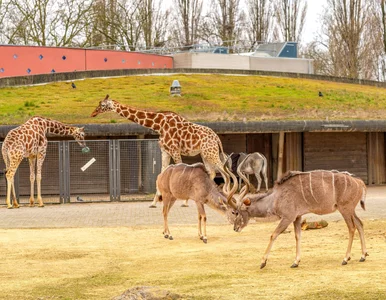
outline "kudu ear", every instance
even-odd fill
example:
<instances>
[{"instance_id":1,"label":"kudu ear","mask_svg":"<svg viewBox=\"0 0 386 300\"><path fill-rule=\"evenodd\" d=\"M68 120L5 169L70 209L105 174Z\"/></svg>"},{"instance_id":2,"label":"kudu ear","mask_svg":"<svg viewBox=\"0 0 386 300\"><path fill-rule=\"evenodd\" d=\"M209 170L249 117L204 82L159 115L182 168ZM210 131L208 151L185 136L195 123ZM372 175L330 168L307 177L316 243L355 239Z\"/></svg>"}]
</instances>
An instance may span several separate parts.
<instances>
[{"instance_id":1,"label":"kudu ear","mask_svg":"<svg viewBox=\"0 0 386 300\"><path fill-rule=\"evenodd\" d=\"M227 208L227 207L223 200L219 197L218 198L220 205L221 205L226 208Z\"/></svg>"},{"instance_id":2,"label":"kudu ear","mask_svg":"<svg viewBox=\"0 0 386 300\"><path fill-rule=\"evenodd\" d=\"M244 199L243 204L247 206L250 206L251 204L251 200L249 198L245 198L247 199Z\"/></svg>"}]
</instances>

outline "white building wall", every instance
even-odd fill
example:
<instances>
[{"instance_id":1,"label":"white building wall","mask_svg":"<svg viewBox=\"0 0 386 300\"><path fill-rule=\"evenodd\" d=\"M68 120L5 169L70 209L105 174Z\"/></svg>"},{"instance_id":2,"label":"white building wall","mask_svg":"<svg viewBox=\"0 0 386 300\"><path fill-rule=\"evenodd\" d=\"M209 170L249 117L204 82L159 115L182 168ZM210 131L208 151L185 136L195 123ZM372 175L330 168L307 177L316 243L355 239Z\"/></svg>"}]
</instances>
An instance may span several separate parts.
<instances>
[{"instance_id":1,"label":"white building wall","mask_svg":"<svg viewBox=\"0 0 386 300\"><path fill-rule=\"evenodd\" d=\"M174 61L174 68L186 68L209 69L229 69L252 70L283 72L297 73L310 74L314 74L313 65L313 60L305 59L279 58L267 58L238 55L219 54L207 53L179 53L173 55Z\"/></svg>"},{"instance_id":2,"label":"white building wall","mask_svg":"<svg viewBox=\"0 0 386 300\"><path fill-rule=\"evenodd\" d=\"M299 73L310 74L314 74L313 64L313 60L308 59L290 58L270 58L254 57L250 57L250 70L272 71L283 72Z\"/></svg>"}]
</instances>

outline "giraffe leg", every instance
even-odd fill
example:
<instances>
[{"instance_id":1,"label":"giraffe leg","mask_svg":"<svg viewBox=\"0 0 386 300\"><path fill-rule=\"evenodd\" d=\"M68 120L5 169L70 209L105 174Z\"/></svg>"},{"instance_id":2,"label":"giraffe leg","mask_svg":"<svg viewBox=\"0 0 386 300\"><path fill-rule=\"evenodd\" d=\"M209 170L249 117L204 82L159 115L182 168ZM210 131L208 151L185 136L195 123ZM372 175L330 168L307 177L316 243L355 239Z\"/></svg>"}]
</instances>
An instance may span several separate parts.
<instances>
[{"instance_id":1,"label":"giraffe leg","mask_svg":"<svg viewBox=\"0 0 386 300\"><path fill-rule=\"evenodd\" d=\"M9 168L8 168L6 173L7 183L7 193L6 200L7 208L10 209L14 207L14 208L18 208L19 206L16 196L14 185L14 176L19 165L22 159L22 157L18 158L13 161L11 161ZM11 204L11 192L13 196L13 207Z\"/></svg>"},{"instance_id":2,"label":"giraffe leg","mask_svg":"<svg viewBox=\"0 0 386 300\"><path fill-rule=\"evenodd\" d=\"M162 160L162 164L161 173L163 172L170 163L171 156L166 152L163 150L161 150ZM156 205L159 200L159 198L160 194L157 188L156 193L150 206L148 207L151 208L156 208Z\"/></svg>"},{"instance_id":3,"label":"giraffe leg","mask_svg":"<svg viewBox=\"0 0 386 300\"><path fill-rule=\"evenodd\" d=\"M42 177L41 173L42 171L42 167L45 157L45 153L38 155L37 166L37 174L36 178L37 184L37 199L39 203L38 207L44 207L44 205L41 194L41 181Z\"/></svg>"},{"instance_id":4,"label":"giraffe leg","mask_svg":"<svg viewBox=\"0 0 386 300\"><path fill-rule=\"evenodd\" d=\"M8 175L10 172L8 169L7 174L7 194L6 201L7 207L8 209L12 209L13 207L11 204L10 196L11 196L12 187L13 177L12 178L10 177L14 175Z\"/></svg>"},{"instance_id":5,"label":"giraffe leg","mask_svg":"<svg viewBox=\"0 0 386 300\"><path fill-rule=\"evenodd\" d=\"M34 205L34 193L35 175L35 171L36 157L32 156L29 158L30 174L30 200L29 198L30 205L28 206L33 207Z\"/></svg>"}]
</instances>

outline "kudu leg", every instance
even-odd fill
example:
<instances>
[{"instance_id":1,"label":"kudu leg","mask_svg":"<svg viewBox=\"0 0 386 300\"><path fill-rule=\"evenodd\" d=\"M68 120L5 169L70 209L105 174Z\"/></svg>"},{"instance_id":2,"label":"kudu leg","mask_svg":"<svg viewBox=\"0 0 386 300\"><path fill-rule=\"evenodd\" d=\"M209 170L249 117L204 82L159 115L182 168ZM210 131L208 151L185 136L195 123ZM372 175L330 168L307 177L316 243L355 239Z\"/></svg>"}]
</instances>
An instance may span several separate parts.
<instances>
[{"instance_id":1,"label":"kudu leg","mask_svg":"<svg viewBox=\"0 0 386 300\"><path fill-rule=\"evenodd\" d=\"M349 237L348 245L347 249L346 254L342 262L342 265L346 265L347 263L351 258L351 250L354 237L355 230L356 228L354 222L353 214L349 214L345 215L342 214L346 223L347 227L348 227Z\"/></svg>"},{"instance_id":2,"label":"kudu leg","mask_svg":"<svg viewBox=\"0 0 386 300\"><path fill-rule=\"evenodd\" d=\"M278 225L272 234L270 238L270 241L263 257L261 262L260 269L264 268L266 265L267 260L270 252L273 245L273 243L280 234L288 227L291 222L293 222L293 219L282 218L279 223Z\"/></svg>"},{"instance_id":3,"label":"kudu leg","mask_svg":"<svg viewBox=\"0 0 386 300\"><path fill-rule=\"evenodd\" d=\"M256 177L258 183L257 188L257 190L255 191L259 192L261 187L262 180L260 175L258 174L260 173L255 173L255 177Z\"/></svg>"},{"instance_id":4,"label":"kudu leg","mask_svg":"<svg viewBox=\"0 0 386 300\"><path fill-rule=\"evenodd\" d=\"M164 205L163 208L164 226L164 232L163 230L164 237L170 239L168 240L173 240L173 238L171 234L170 233L168 226L168 214L175 201L176 200L168 201L167 201L165 196L163 196Z\"/></svg>"},{"instance_id":5,"label":"kudu leg","mask_svg":"<svg viewBox=\"0 0 386 300\"><path fill-rule=\"evenodd\" d=\"M266 191L268 191L268 180L267 173L264 173L263 177L264 175L264 179Z\"/></svg>"},{"instance_id":6,"label":"kudu leg","mask_svg":"<svg viewBox=\"0 0 386 300\"><path fill-rule=\"evenodd\" d=\"M197 206L198 214L198 235L201 240L203 240L204 243L207 243L206 226L206 215L203 204L199 202L196 202ZM203 234L202 231L202 221L203 223Z\"/></svg>"},{"instance_id":7,"label":"kudu leg","mask_svg":"<svg viewBox=\"0 0 386 300\"><path fill-rule=\"evenodd\" d=\"M366 260L366 256L368 256L367 249L366 249L364 233L363 224L362 222L356 214L354 213L353 221L359 233L361 245L362 255L360 261L360 262L364 262Z\"/></svg>"},{"instance_id":8,"label":"kudu leg","mask_svg":"<svg viewBox=\"0 0 386 300\"><path fill-rule=\"evenodd\" d=\"M295 268L298 267L300 261L301 249L300 251L301 235L301 222L302 218L298 216L294 222L293 221L295 234L296 244L296 257L294 262L291 267L291 268Z\"/></svg>"}]
</instances>

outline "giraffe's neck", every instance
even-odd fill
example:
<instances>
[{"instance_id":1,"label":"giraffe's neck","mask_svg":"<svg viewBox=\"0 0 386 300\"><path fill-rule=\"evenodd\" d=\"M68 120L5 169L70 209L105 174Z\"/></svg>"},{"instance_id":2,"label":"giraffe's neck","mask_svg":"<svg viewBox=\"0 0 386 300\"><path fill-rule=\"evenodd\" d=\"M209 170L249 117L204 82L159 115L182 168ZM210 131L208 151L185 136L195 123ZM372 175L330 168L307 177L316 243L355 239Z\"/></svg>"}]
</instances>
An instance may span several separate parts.
<instances>
[{"instance_id":1,"label":"giraffe's neck","mask_svg":"<svg viewBox=\"0 0 386 300\"><path fill-rule=\"evenodd\" d=\"M74 129L76 129L76 127L70 126L54 120L47 119L45 120L46 124L46 132L49 133L61 136L68 136L73 135Z\"/></svg>"},{"instance_id":2,"label":"giraffe's neck","mask_svg":"<svg viewBox=\"0 0 386 300\"><path fill-rule=\"evenodd\" d=\"M114 102L114 111L120 115L140 125L151 129L161 134L162 125L165 121L165 117L163 113L149 112L142 110L137 109L123 105L117 102Z\"/></svg>"}]
</instances>

